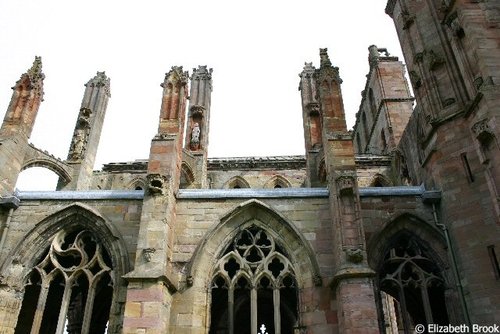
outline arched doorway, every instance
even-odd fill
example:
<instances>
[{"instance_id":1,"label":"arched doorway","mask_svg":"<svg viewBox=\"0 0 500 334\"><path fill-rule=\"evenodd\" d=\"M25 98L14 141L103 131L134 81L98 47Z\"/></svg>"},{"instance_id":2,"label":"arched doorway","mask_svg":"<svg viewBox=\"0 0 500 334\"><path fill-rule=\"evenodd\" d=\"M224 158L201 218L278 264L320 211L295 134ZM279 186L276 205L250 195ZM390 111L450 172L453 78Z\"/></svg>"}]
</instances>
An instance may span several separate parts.
<instances>
[{"instance_id":1,"label":"arched doorway","mask_svg":"<svg viewBox=\"0 0 500 334\"><path fill-rule=\"evenodd\" d=\"M228 333L249 334L258 333L258 328L264 325L268 334L284 334L293 333L294 329L298 322L298 293L294 267L289 260L283 247L277 244L275 239L262 228L252 225L240 231L225 250L216 264L213 272L211 290L211 317L210 334Z\"/></svg>"}]
</instances>

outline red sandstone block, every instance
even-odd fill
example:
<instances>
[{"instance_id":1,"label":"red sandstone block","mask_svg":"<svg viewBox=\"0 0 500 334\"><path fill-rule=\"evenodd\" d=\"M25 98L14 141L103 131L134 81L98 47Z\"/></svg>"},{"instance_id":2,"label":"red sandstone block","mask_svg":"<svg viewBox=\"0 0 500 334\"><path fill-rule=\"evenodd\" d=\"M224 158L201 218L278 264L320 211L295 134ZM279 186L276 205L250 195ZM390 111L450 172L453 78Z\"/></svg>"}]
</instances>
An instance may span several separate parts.
<instances>
[{"instance_id":1,"label":"red sandstone block","mask_svg":"<svg viewBox=\"0 0 500 334\"><path fill-rule=\"evenodd\" d=\"M124 331L126 331L128 327L129 328L157 328L163 325L162 319L158 318L125 318L124 321Z\"/></svg>"},{"instance_id":2,"label":"red sandstone block","mask_svg":"<svg viewBox=\"0 0 500 334\"><path fill-rule=\"evenodd\" d=\"M150 288L148 289L147 289L128 290L127 295L127 301L163 301L163 292L158 288Z\"/></svg>"}]
</instances>

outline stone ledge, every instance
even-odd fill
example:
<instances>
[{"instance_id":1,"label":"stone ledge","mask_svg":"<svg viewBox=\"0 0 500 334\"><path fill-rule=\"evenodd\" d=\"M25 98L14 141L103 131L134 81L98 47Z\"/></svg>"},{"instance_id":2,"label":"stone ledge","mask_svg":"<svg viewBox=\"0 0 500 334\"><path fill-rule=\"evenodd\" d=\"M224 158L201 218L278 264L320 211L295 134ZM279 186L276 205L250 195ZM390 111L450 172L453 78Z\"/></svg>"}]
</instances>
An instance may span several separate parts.
<instances>
[{"instance_id":1,"label":"stone ledge","mask_svg":"<svg viewBox=\"0 0 500 334\"><path fill-rule=\"evenodd\" d=\"M135 199L142 200L144 197L144 190L128 190L124 191L120 190L94 190L92 191L20 191L17 193L20 200L92 200L103 200L110 199L108 200L125 199Z\"/></svg>"},{"instance_id":2,"label":"stone ledge","mask_svg":"<svg viewBox=\"0 0 500 334\"><path fill-rule=\"evenodd\" d=\"M19 199L17 194L15 194L15 195L7 197L0 197L0 207L5 207L9 209L16 209L19 207L20 203L20 199Z\"/></svg>"},{"instance_id":3,"label":"stone ledge","mask_svg":"<svg viewBox=\"0 0 500 334\"><path fill-rule=\"evenodd\" d=\"M261 189L241 188L239 189L180 189L177 195L177 198L184 199L206 199L229 198L293 198L316 197L329 197L329 191L325 188L289 188L267 189Z\"/></svg>"},{"instance_id":4,"label":"stone ledge","mask_svg":"<svg viewBox=\"0 0 500 334\"><path fill-rule=\"evenodd\" d=\"M326 188L292 188L262 189L241 188L239 189L180 189L177 194L177 199L209 199L232 198L308 198L329 197L329 190ZM22 191L16 192L15 196L0 198L0 205L17 208L20 201L27 200L116 200L120 199L141 200L144 198L144 190L95 190L93 191ZM359 197L408 196L417 196L421 197L425 200L430 200L437 201L441 196L441 192L434 190L428 191L422 186L398 186L394 187L369 187L359 188Z\"/></svg>"}]
</instances>

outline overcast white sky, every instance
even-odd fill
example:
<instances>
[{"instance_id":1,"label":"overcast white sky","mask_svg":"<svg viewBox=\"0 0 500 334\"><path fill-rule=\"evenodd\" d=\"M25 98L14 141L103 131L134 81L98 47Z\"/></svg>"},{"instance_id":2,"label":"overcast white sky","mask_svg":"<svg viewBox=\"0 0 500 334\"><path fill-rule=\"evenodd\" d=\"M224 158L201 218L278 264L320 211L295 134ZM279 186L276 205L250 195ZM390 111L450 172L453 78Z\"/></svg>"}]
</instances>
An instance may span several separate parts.
<instances>
[{"instance_id":1,"label":"overcast white sky","mask_svg":"<svg viewBox=\"0 0 500 334\"><path fill-rule=\"evenodd\" d=\"M345 107L349 129L353 125L368 70L368 46L372 44L388 48L389 52L403 60L392 21L384 12L387 0L321 0L297 1L293 0L255 1L192 0L170 1L89 0L85 1L39 0L10 1L0 0L0 115L2 120L11 97L13 85L31 65L36 55L42 56L45 94L31 139L36 146L64 159L67 153L84 90L84 84L99 71L104 71L111 79L111 94L95 168L100 169L103 163L125 161L148 157L150 142L157 129L162 90L160 86L166 72L174 65L180 65L191 72L193 67L206 64L213 69L213 84L209 157L304 154L304 145L298 75L307 61L319 67L319 47L327 47L333 64L340 68Z\"/></svg>"}]
</instances>

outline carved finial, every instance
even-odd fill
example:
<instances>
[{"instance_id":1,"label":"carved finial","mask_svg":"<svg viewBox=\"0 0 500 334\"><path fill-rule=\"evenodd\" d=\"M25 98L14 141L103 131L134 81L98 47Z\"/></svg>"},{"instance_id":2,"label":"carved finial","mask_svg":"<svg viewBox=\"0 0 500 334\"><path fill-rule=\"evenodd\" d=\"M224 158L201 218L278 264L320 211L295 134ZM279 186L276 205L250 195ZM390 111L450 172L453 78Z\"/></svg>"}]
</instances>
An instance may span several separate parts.
<instances>
[{"instance_id":1,"label":"carved finial","mask_svg":"<svg viewBox=\"0 0 500 334\"><path fill-rule=\"evenodd\" d=\"M332 64L330 60L327 51L329 50L326 48L320 48L320 67L327 67L332 66Z\"/></svg>"},{"instance_id":2,"label":"carved finial","mask_svg":"<svg viewBox=\"0 0 500 334\"><path fill-rule=\"evenodd\" d=\"M175 85L180 85L187 84L189 78L188 71L183 71L183 67L181 66L172 66L171 70L165 74L165 77L164 81L161 85L161 87L165 87L167 83L175 83Z\"/></svg>"},{"instance_id":3,"label":"carved finial","mask_svg":"<svg viewBox=\"0 0 500 334\"><path fill-rule=\"evenodd\" d=\"M199 65L198 68L193 68L193 74L191 78L193 80L197 80L195 79L202 80L211 80L212 78L212 74L213 68L207 69L207 65Z\"/></svg>"},{"instance_id":4,"label":"carved finial","mask_svg":"<svg viewBox=\"0 0 500 334\"><path fill-rule=\"evenodd\" d=\"M315 72L315 68L312 64L312 62L305 62L303 70L304 73L313 73Z\"/></svg>"},{"instance_id":5,"label":"carved finial","mask_svg":"<svg viewBox=\"0 0 500 334\"><path fill-rule=\"evenodd\" d=\"M85 84L86 87L104 87L105 91L108 96L110 96L110 80L106 75L104 71L100 72L98 71L96 75Z\"/></svg>"},{"instance_id":6,"label":"carved finial","mask_svg":"<svg viewBox=\"0 0 500 334\"><path fill-rule=\"evenodd\" d=\"M375 45L372 45L368 48L369 52L369 62L370 66L375 66L378 62L380 58L381 57L386 58L386 60L391 56L386 48L379 48Z\"/></svg>"},{"instance_id":7,"label":"carved finial","mask_svg":"<svg viewBox=\"0 0 500 334\"><path fill-rule=\"evenodd\" d=\"M32 66L28 71L27 73L31 81L34 82L45 79L45 75L42 72L42 61L40 56L35 56L35 59Z\"/></svg>"}]
</instances>

